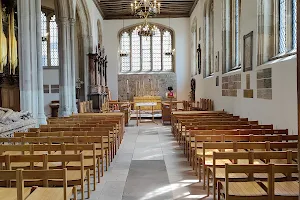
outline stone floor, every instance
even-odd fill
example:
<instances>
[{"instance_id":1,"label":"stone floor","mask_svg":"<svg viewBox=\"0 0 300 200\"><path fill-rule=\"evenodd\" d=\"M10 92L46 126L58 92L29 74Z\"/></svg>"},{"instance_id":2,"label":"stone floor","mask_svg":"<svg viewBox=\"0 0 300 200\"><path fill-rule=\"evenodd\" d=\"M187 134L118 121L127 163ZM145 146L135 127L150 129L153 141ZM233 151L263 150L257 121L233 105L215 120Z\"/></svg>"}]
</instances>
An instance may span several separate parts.
<instances>
[{"instance_id":1,"label":"stone floor","mask_svg":"<svg viewBox=\"0 0 300 200\"><path fill-rule=\"evenodd\" d=\"M140 126L135 126L135 121L131 121L131 125L127 127L122 144L111 166L102 179L100 184L97 185L97 190L92 192L90 200L157 200L205 199L209 200L213 198L206 198L205 192L202 188L190 166L188 164L182 150L174 139L170 130L170 126L165 126L148 123Z\"/></svg>"}]
</instances>

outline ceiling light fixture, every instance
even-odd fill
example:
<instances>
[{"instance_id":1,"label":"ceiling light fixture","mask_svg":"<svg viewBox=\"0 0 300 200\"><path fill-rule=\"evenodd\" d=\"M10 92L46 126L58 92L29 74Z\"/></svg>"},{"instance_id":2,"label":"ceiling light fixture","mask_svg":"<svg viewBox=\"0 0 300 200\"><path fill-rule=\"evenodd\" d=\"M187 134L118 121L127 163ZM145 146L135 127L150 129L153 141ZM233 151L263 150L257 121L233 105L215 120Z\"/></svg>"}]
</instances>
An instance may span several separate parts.
<instances>
[{"instance_id":1,"label":"ceiling light fixture","mask_svg":"<svg viewBox=\"0 0 300 200\"><path fill-rule=\"evenodd\" d=\"M161 4L154 0L154 2L151 1L153 0L140 0L139 2L136 0L131 4L131 6L132 14L141 18L146 18L155 16L158 14L160 14L160 10Z\"/></svg>"}]
</instances>

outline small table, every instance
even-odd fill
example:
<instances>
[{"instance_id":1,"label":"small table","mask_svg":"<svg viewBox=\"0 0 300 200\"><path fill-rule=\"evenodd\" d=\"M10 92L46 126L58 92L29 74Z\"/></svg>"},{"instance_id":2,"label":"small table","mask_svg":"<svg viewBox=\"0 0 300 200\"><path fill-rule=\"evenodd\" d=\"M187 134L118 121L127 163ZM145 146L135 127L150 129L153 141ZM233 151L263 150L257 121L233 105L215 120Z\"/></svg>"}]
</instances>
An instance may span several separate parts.
<instances>
[{"instance_id":1,"label":"small table","mask_svg":"<svg viewBox=\"0 0 300 200\"><path fill-rule=\"evenodd\" d=\"M139 122L142 123L140 111L140 107L143 106L151 106L152 108L152 122L155 123L154 118L154 106L158 105L157 104L156 102L144 102L142 103L135 103L136 107L138 108L137 113L137 127L139 124Z\"/></svg>"}]
</instances>

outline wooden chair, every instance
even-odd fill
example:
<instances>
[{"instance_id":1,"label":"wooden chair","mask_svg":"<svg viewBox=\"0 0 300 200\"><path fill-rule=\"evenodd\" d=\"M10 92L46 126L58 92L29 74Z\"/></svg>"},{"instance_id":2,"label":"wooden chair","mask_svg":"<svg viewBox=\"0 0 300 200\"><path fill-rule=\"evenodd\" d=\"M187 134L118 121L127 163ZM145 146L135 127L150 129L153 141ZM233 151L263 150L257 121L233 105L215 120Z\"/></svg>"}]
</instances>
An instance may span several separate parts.
<instances>
[{"instance_id":1,"label":"wooden chair","mask_svg":"<svg viewBox=\"0 0 300 200\"><path fill-rule=\"evenodd\" d=\"M233 174L239 174L243 173L247 174L260 173L265 173L269 175L267 180L269 185L272 185L272 165L243 165L229 164L225 164L225 182L218 182L218 200L220 200L221 195L227 200L239 200L243 199L260 200L272 200L272 188L268 186L267 192L262 188L259 183L252 179L247 180L242 182L232 182L228 175Z\"/></svg>"},{"instance_id":2,"label":"wooden chair","mask_svg":"<svg viewBox=\"0 0 300 200\"><path fill-rule=\"evenodd\" d=\"M45 186L36 188L26 199L27 200L41 200L46 199L65 200L69 200L74 194L74 199L77 199L77 191L75 187L67 187L67 182L68 178L67 173L67 169L61 169L56 170L17 170L17 185L18 195L20 195L22 200L26 198L23 196L24 192L24 180L33 179L40 179L44 180L44 185ZM48 188L49 184L48 183L49 179L62 179L63 181L63 188Z\"/></svg>"}]
</instances>

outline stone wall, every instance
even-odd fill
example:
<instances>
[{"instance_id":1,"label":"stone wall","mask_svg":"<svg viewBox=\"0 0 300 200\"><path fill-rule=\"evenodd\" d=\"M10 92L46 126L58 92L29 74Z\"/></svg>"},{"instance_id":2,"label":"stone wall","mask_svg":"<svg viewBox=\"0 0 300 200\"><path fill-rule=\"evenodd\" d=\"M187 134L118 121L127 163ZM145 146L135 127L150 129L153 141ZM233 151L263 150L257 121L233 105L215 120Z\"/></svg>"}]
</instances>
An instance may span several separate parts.
<instances>
[{"instance_id":1,"label":"stone wall","mask_svg":"<svg viewBox=\"0 0 300 200\"><path fill-rule=\"evenodd\" d=\"M153 94L156 96L161 96L162 100L166 100L166 94L168 87L173 87L174 92L177 93L177 81L176 74L172 72L168 73L164 73L144 74L119 74L118 77L118 99L119 101L123 101L128 100L127 93L127 81L128 79L129 93L129 100L132 101L134 96L136 96L136 94L143 92L141 91L140 91L138 86L138 92L136 91L137 85L138 84L144 82L144 86L145 90L144 94L145 96ZM152 83L153 92L151 92L151 81ZM156 89L159 88L159 90Z\"/></svg>"},{"instance_id":2,"label":"stone wall","mask_svg":"<svg viewBox=\"0 0 300 200\"><path fill-rule=\"evenodd\" d=\"M257 71L257 98L263 99L267 99L271 100L272 98L272 68L268 68L266 69L265 69Z\"/></svg>"},{"instance_id":3,"label":"stone wall","mask_svg":"<svg viewBox=\"0 0 300 200\"><path fill-rule=\"evenodd\" d=\"M228 96L237 97L237 90L240 89L241 89L241 74L237 74L233 75L227 76L222 77L222 96Z\"/></svg>"}]
</instances>

